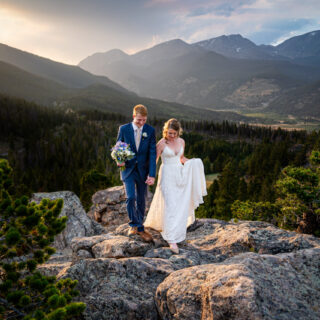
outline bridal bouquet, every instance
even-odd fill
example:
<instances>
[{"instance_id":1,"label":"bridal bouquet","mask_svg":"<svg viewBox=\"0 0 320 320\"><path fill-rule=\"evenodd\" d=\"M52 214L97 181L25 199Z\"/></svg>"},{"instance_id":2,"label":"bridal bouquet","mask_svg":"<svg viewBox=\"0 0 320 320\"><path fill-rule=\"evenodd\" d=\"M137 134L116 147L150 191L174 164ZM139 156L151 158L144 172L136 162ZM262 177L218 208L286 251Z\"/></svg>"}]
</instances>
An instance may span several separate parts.
<instances>
[{"instance_id":1,"label":"bridal bouquet","mask_svg":"<svg viewBox=\"0 0 320 320\"><path fill-rule=\"evenodd\" d=\"M130 160L134 157L135 153L130 150L130 145L124 142L118 141L115 146L111 149L111 157L115 160L117 164L121 164L128 160ZM121 171L125 169L125 167L123 166L119 168L121 169Z\"/></svg>"}]
</instances>

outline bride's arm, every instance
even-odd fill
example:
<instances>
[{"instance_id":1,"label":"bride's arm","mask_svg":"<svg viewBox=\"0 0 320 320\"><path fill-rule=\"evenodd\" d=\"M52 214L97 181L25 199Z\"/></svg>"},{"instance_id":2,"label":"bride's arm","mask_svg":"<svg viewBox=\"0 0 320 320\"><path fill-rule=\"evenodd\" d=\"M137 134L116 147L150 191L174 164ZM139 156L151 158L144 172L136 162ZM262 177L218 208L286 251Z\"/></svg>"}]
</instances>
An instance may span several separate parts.
<instances>
[{"instance_id":1,"label":"bride's arm","mask_svg":"<svg viewBox=\"0 0 320 320\"><path fill-rule=\"evenodd\" d=\"M158 161L162 153L165 146L165 144L163 143L165 143L164 139L163 139L159 140L159 141L156 146L156 163L158 163Z\"/></svg>"},{"instance_id":2,"label":"bride's arm","mask_svg":"<svg viewBox=\"0 0 320 320\"><path fill-rule=\"evenodd\" d=\"M183 146L183 152L180 158L180 161L183 165L186 161L190 160L184 156L185 142L182 138L180 138L182 142Z\"/></svg>"}]
</instances>

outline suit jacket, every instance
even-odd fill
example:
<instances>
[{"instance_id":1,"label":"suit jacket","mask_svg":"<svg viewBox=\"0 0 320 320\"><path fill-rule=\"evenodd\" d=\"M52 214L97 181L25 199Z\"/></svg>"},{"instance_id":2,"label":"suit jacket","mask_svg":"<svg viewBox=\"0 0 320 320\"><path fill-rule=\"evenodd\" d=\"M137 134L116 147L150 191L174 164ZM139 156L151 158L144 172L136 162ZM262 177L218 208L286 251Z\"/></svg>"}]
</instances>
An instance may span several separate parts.
<instances>
[{"instance_id":1,"label":"suit jacket","mask_svg":"<svg viewBox=\"0 0 320 320\"><path fill-rule=\"evenodd\" d=\"M140 143L138 152L135 143L134 132L132 122L124 125L120 126L118 134L117 141L125 142L129 144L131 149L135 154L134 158L130 160L125 162L125 170L121 171L121 179L123 180L127 179L134 169L137 168L141 178L145 180L149 174L150 177L155 177L156 173L156 146L155 129L148 124L144 124Z\"/></svg>"}]
</instances>

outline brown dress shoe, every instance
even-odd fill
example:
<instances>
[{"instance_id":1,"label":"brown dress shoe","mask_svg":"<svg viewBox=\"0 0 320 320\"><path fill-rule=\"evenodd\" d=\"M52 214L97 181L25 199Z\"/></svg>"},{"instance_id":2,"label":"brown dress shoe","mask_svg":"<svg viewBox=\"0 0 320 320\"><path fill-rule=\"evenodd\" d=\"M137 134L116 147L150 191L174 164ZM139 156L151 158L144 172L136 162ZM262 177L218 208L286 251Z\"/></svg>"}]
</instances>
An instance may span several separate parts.
<instances>
[{"instance_id":1,"label":"brown dress shoe","mask_svg":"<svg viewBox=\"0 0 320 320\"><path fill-rule=\"evenodd\" d=\"M137 231L137 234L141 237L143 241L148 242L152 242L153 240L152 235L145 231Z\"/></svg>"},{"instance_id":2,"label":"brown dress shoe","mask_svg":"<svg viewBox=\"0 0 320 320\"><path fill-rule=\"evenodd\" d=\"M130 227L128 231L128 236L132 235L136 235L138 232L137 227Z\"/></svg>"}]
</instances>

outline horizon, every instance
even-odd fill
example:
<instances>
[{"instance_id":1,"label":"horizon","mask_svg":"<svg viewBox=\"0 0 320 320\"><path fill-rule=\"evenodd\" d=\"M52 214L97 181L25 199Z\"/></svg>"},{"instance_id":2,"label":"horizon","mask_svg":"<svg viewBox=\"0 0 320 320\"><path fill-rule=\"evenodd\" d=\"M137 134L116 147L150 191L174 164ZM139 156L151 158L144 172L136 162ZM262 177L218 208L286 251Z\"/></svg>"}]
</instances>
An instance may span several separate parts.
<instances>
[{"instance_id":1,"label":"horizon","mask_svg":"<svg viewBox=\"0 0 320 320\"><path fill-rule=\"evenodd\" d=\"M14 48L59 62L76 65L82 60L91 55L100 52L107 52L113 49L119 49L130 55L168 41L179 39L189 44L221 36L238 34L258 45L277 45L290 38L314 31L320 30L320 2L315 0L307 0L302 3L297 0L284 0L280 3L274 0L238 0L234 1L212 0L200 0L196 2L189 0L143 0L114 2L110 0L94 0L88 3L83 0L71 0L66 3L62 1L36 0L21 1L15 0L0 0L0 42Z\"/></svg>"}]
</instances>

